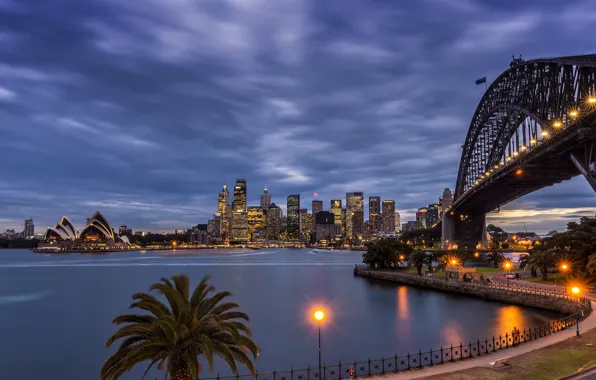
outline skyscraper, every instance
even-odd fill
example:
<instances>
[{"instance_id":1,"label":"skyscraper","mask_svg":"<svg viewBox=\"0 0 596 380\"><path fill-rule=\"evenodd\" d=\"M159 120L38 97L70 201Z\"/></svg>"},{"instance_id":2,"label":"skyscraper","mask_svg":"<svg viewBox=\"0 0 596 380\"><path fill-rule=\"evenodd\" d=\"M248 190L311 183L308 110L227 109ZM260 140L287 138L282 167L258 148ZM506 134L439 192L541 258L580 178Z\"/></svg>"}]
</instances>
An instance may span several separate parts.
<instances>
[{"instance_id":1,"label":"skyscraper","mask_svg":"<svg viewBox=\"0 0 596 380\"><path fill-rule=\"evenodd\" d=\"M395 214L395 232L398 233L401 231L401 222L400 213L396 211Z\"/></svg>"},{"instance_id":2,"label":"skyscraper","mask_svg":"<svg viewBox=\"0 0 596 380\"><path fill-rule=\"evenodd\" d=\"M300 237L300 218L299 214L300 206L300 194L292 194L287 197L287 230L288 240L293 241L298 241Z\"/></svg>"},{"instance_id":3,"label":"skyscraper","mask_svg":"<svg viewBox=\"0 0 596 380\"><path fill-rule=\"evenodd\" d=\"M330 212L334 214L334 218L335 224L342 225L342 201L340 200L331 200L330 207Z\"/></svg>"},{"instance_id":4,"label":"skyscraper","mask_svg":"<svg viewBox=\"0 0 596 380\"><path fill-rule=\"evenodd\" d=\"M384 200L382 204L383 231L384 233L391 234L395 233L395 204L394 200Z\"/></svg>"},{"instance_id":5,"label":"skyscraper","mask_svg":"<svg viewBox=\"0 0 596 380\"><path fill-rule=\"evenodd\" d=\"M271 203L271 197L266 186L265 186L263 194L260 195L260 207L264 209L270 208L269 207Z\"/></svg>"},{"instance_id":6,"label":"skyscraper","mask_svg":"<svg viewBox=\"0 0 596 380\"><path fill-rule=\"evenodd\" d=\"M352 192L346 194L346 238L354 238L363 233L364 221L364 217L363 192Z\"/></svg>"},{"instance_id":7,"label":"skyscraper","mask_svg":"<svg viewBox=\"0 0 596 380\"><path fill-rule=\"evenodd\" d=\"M248 234L248 218L247 211L233 211L232 226L231 241L238 243L242 243L247 242L249 237Z\"/></svg>"},{"instance_id":8,"label":"skyscraper","mask_svg":"<svg viewBox=\"0 0 596 380\"><path fill-rule=\"evenodd\" d=\"M234 212L245 211L247 210L247 188L245 179L237 179L236 184L234 188L234 192L233 209Z\"/></svg>"},{"instance_id":9,"label":"skyscraper","mask_svg":"<svg viewBox=\"0 0 596 380\"><path fill-rule=\"evenodd\" d=\"M427 227L426 224L426 215L428 211L426 207L419 208L416 214L416 220L415 225L417 229L422 229Z\"/></svg>"},{"instance_id":10,"label":"skyscraper","mask_svg":"<svg viewBox=\"0 0 596 380\"><path fill-rule=\"evenodd\" d=\"M35 235L33 219L28 219L24 221L24 229L23 234L25 238L29 237L33 237Z\"/></svg>"},{"instance_id":11,"label":"skyscraper","mask_svg":"<svg viewBox=\"0 0 596 380\"><path fill-rule=\"evenodd\" d=\"M247 208L248 228L248 239L251 241L255 241L254 236L255 231L264 227L265 220L264 217L264 208L257 206L251 206Z\"/></svg>"},{"instance_id":12,"label":"skyscraper","mask_svg":"<svg viewBox=\"0 0 596 380\"><path fill-rule=\"evenodd\" d=\"M379 233L381 230L381 201L380 196L369 196L369 233L372 235Z\"/></svg>"},{"instance_id":13,"label":"skyscraper","mask_svg":"<svg viewBox=\"0 0 596 380\"><path fill-rule=\"evenodd\" d=\"M281 233L281 228L283 216L283 211L275 203L271 203L269 207L266 212L265 221L266 235L268 240L279 240Z\"/></svg>"},{"instance_id":14,"label":"skyscraper","mask_svg":"<svg viewBox=\"0 0 596 380\"><path fill-rule=\"evenodd\" d=\"M313 217L316 217L316 214L323 210L323 201L319 200L313 200L312 203L312 213Z\"/></svg>"},{"instance_id":15,"label":"skyscraper","mask_svg":"<svg viewBox=\"0 0 596 380\"><path fill-rule=\"evenodd\" d=\"M347 236L346 233L346 214L346 209L344 208L342 208L342 228L342 234L345 238Z\"/></svg>"},{"instance_id":16,"label":"skyscraper","mask_svg":"<svg viewBox=\"0 0 596 380\"><path fill-rule=\"evenodd\" d=\"M427 228L431 228L433 226L438 223L439 219L440 209L439 204L435 203L430 205L429 205L427 209L426 220L426 224Z\"/></svg>"},{"instance_id":17,"label":"skyscraper","mask_svg":"<svg viewBox=\"0 0 596 380\"><path fill-rule=\"evenodd\" d=\"M220 227L219 236L224 241L229 241L230 236L231 224L231 211L229 203L229 193L226 185L224 184L222 189L219 194L218 201L218 211L216 212L220 214L219 229Z\"/></svg>"},{"instance_id":18,"label":"skyscraper","mask_svg":"<svg viewBox=\"0 0 596 380\"><path fill-rule=\"evenodd\" d=\"M310 235L314 228L313 223L313 214L309 214L307 208L302 208L304 209L300 209L300 215L301 241L310 241Z\"/></svg>"}]
</instances>

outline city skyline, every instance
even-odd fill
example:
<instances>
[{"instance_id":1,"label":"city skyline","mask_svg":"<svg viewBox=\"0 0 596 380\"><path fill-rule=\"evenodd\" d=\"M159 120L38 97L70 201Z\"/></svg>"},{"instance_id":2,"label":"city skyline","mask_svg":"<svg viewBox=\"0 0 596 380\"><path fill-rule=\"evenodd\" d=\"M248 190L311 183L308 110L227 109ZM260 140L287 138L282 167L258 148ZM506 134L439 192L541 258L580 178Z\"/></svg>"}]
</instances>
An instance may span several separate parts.
<instances>
[{"instance_id":1,"label":"city skyline","mask_svg":"<svg viewBox=\"0 0 596 380\"><path fill-rule=\"evenodd\" d=\"M258 205L260 192L267 183L274 202L284 208L287 195L301 193L301 204L310 205L315 191L327 211L331 199L343 198L347 192L363 192L365 214L371 194L395 201L402 220L413 220L416 209L435 203L443 188L454 188L464 137L485 86L474 86L474 80L486 76L489 83L508 66L512 53L527 58L592 53L593 44L588 34L576 32L596 26L587 3L576 1L550 4L548 15L535 3L424 0L398 3L280 1L263 13L261 2L230 2L221 9L207 9L192 1L152 2L145 5L108 0L93 0L94 7L71 7L57 14L49 3L38 1L0 2L0 20L5 27L0 37L0 158L6 164L0 186L3 207L0 216L0 229L21 228L24 219L33 218L37 227L51 225L63 214L81 221L98 208L116 222L141 230L168 231L210 219L214 211L214 196L226 181L231 191L234 178L248 179L248 205ZM593 191L580 177L523 197L504 207L501 214L489 214L488 221L511 231L528 229L540 232L564 229L567 222L594 215L596 207ZM67 162L70 169L59 172L44 169L44 162ZM41 35L38 30L53 30L58 23L61 33Z\"/></svg>"}]
</instances>

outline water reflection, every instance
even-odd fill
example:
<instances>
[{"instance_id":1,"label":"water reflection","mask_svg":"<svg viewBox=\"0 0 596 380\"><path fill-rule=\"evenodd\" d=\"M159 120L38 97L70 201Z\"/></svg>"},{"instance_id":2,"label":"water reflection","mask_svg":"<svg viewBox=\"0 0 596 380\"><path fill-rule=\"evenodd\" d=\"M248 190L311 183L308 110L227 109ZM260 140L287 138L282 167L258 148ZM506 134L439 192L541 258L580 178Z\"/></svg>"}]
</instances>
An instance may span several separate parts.
<instances>
[{"instance_id":1,"label":"water reflection","mask_svg":"<svg viewBox=\"0 0 596 380\"><path fill-rule=\"evenodd\" d=\"M409 305L408 294L408 288L405 286L401 286L397 288L396 297L397 295L397 307L398 319L401 321L408 321L410 317Z\"/></svg>"},{"instance_id":2,"label":"water reflection","mask_svg":"<svg viewBox=\"0 0 596 380\"><path fill-rule=\"evenodd\" d=\"M509 305L510 306L505 306L499 309L497 317L497 325L499 328L499 334L511 333L514 328L522 329L529 324L526 319L522 312L521 308L517 306Z\"/></svg>"},{"instance_id":3,"label":"water reflection","mask_svg":"<svg viewBox=\"0 0 596 380\"><path fill-rule=\"evenodd\" d=\"M441 342L445 342L445 346L454 345L458 345L464 341L463 337L465 333L463 326L459 322L455 320L449 320L442 329L440 333L441 337Z\"/></svg>"}]
</instances>

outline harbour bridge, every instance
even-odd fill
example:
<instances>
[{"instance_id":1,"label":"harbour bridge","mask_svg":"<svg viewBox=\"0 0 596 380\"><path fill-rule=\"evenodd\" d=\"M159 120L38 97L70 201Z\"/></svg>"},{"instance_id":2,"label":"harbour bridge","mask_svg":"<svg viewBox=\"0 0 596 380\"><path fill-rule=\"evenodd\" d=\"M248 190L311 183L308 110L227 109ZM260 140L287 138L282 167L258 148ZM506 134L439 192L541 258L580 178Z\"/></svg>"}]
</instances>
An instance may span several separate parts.
<instances>
[{"instance_id":1,"label":"harbour bridge","mask_svg":"<svg viewBox=\"0 0 596 380\"><path fill-rule=\"evenodd\" d=\"M509 68L488 87L475 111L463 147L452 206L445 210L440 224L443 249L456 244L459 248L472 249L480 243L485 235L486 214L522 196L582 174L596 192L596 54L530 60L514 59Z\"/></svg>"}]
</instances>

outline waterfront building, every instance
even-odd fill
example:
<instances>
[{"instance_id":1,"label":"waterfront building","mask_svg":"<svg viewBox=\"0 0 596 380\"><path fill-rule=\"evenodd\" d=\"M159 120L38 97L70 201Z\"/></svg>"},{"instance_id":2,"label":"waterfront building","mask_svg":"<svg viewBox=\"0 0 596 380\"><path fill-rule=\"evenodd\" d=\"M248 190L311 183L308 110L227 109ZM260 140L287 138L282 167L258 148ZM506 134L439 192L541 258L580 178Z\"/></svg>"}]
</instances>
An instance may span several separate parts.
<instances>
[{"instance_id":1,"label":"waterfront building","mask_svg":"<svg viewBox=\"0 0 596 380\"><path fill-rule=\"evenodd\" d=\"M341 226L343 225L342 220L342 201L340 200L331 200L330 205L330 212L334 214L335 218L335 224L337 224ZM342 230L341 234L342 233L343 235L343 228L340 227Z\"/></svg>"},{"instance_id":2,"label":"waterfront building","mask_svg":"<svg viewBox=\"0 0 596 380\"><path fill-rule=\"evenodd\" d=\"M270 207L266 210L265 217L265 232L267 240L279 240L281 236L282 232L283 211L275 203L271 203Z\"/></svg>"},{"instance_id":3,"label":"waterfront building","mask_svg":"<svg viewBox=\"0 0 596 380\"><path fill-rule=\"evenodd\" d=\"M347 215L346 210L345 208L342 208L342 236L347 237L346 234L346 213Z\"/></svg>"},{"instance_id":4,"label":"waterfront building","mask_svg":"<svg viewBox=\"0 0 596 380\"><path fill-rule=\"evenodd\" d=\"M369 221L368 225L369 235L377 234L382 231L381 227L382 223L381 216L381 200L380 196L369 196Z\"/></svg>"},{"instance_id":5,"label":"waterfront building","mask_svg":"<svg viewBox=\"0 0 596 380\"><path fill-rule=\"evenodd\" d=\"M427 208L425 207L421 207L416 213L416 228L419 229L427 228L426 221Z\"/></svg>"},{"instance_id":6,"label":"waterfront building","mask_svg":"<svg viewBox=\"0 0 596 380\"><path fill-rule=\"evenodd\" d=\"M220 228L219 236L225 242L229 241L231 228L231 219L232 215L231 210L229 203L229 193L226 185L224 184L222 189L219 194L218 201L218 209L217 211L220 215L221 219L219 224Z\"/></svg>"},{"instance_id":7,"label":"waterfront building","mask_svg":"<svg viewBox=\"0 0 596 380\"><path fill-rule=\"evenodd\" d=\"M315 217L315 235L316 241L328 241L333 240L341 235L341 226L335 223L335 216L333 213L326 211L320 211Z\"/></svg>"},{"instance_id":8,"label":"waterfront building","mask_svg":"<svg viewBox=\"0 0 596 380\"><path fill-rule=\"evenodd\" d=\"M179 235L183 235L185 234L185 230L183 229L179 229L174 232Z\"/></svg>"},{"instance_id":9,"label":"waterfront building","mask_svg":"<svg viewBox=\"0 0 596 380\"><path fill-rule=\"evenodd\" d=\"M406 230L408 231L415 230L417 227L417 222L415 221L408 221L406 224Z\"/></svg>"},{"instance_id":10,"label":"waterfront building","mask_svg":"<svg viewBox=\"0 0 596 380\"><path fill-rule=\"evenodd\" d=\"M28 219L24 221L24 225L23 236L26 238L34 237L35 233L35 231L33 219Z\"/></svg>"},{"instance_id":11,"label":"waterfront building","mask_svg":"<svg viewBox=\"0 0 596 380\"><path fill-rule=\"evenodd\" d=\"M399 233L401 230L401 222L400 213L396 211L395 214L395 233Z\"/></svg>"},{"instance_id":12,"label":"waterfront building","mask_svg":"<svg viewBox=\"0 0 596 380\"><path fill-rule=\"evenodd\" d=\"M233 212L247 212L247 187L245 179L237 179L234 189Z\"/></svg>"},{"instance_id":13,"label":"waterfront building","mask_svg":"<svg viewBox=\"0 0 596 380\"><path fill-rule=\"evenodd\" d=\"M308 213L308 209L304 208L300 210L301 240L304 241L310 241L311 234L314 230L313 219L315 215Z\"/></svg>"},{"instance_id":14,"label":"waterfront building","mask_svg":"<svg viewBox=\"0 0 596 380\"><path fill-rule=\"evenodd\" d=\"M236 243L243 243L248 242L249 237L248 234L248 218L247 211L234 211L233 214L232 221L231 242Z\"/></svg>"},{"instance_id":15,"label":"waterfront building","mask_svg":"<svg viewBox=\"0 0 596 380\"><path fill-rule=\"evenodd\" d=\"M292 194L287 197L287 239L291 241L298 241L300 237L300 219L299 215L300 205L300 194Z\"/></svg>"},{"instance_id":16,"label":"waterfront building","mask_svg":"<svg viewBox=\"0 0 596 380\"><path fill-rule=\"evenodd\" d=\"M346 194L346 234L347 238L355 238L363 233L364 223L364 209L363 192L351 192Z\"/></svg>"},{"instance_id":17,"label":"waterfront building","mask_svg":"<svg viewBox=\"0 0 596 380\"><path fill-rule=\"evenodd\" d=\"M257 229L264 227L265 221L265 216L264 209L259 206L250 206L247 211L248 223L248 237L249 241L255 241L253 235Z\"/></svg>"},{"instance_id":18,"label":"waterfront building","mask_svg":"<svg viewBox=\"0 0 596 380\"><path fill-rule=\"evenodd\" d=\"M452 206L453 202L453 196L451 191L449 188L445 188L439 202L440 208L440 216L441 218L443 214L448 208Z\"/></svg>"},{"instance_id":19,"label":"waterfront building","mask_svg":"<svg viewBox=\"0 0 596 380\"><path fill-rule=\"evenodd\" d=\"M263 193L263 194L260 195L260 207L263 209L268 209L271 204L271 196L268 191L267 187L265 186Z\"/></svg>"},{"instance_id":20,"label":"waterfront building","mask_svg":"<svg viewBox=\"0 0 596 380\"><path fill-rule=\"evenodd\" d=\"M391 234L395 233L395 204L394 200L384 200L382 204L383 228L383 232L387 234Z\"/></svg>"},{"instance_id":21,"label":"waterfront building","mask_svg":"<svg viewBox=\"0 0 596 380\"><path fill-rule=\"evenodd\" d=\"M440 210L439 204L435 203L436 204L432 204L427 207L426 220L426 227L429 228L433 227L435 225L439 222L439 218Z\"/></svg>"},{"instance_id":22,"label":"waterfront building","mask_svg":"<svg viewBox=\"0 0 596 380\"><path fill-rule=\"evenodd\" d=\"M221 233L222 230L221 225L222 221L222 217L221 213L217 212L218 213L214 213L213 218L208 221L207 227L207 231L208 239L210 243L219 243L223 241Z\"/></svg>"},{"instance_id":23,"label":"waterfront building","mask_svg":"<svg viewBox=\"0 0 596 380\"><path fill-rule=\"evenodd\" d=\"M316 217L317 213L318 213L321 211L323 211L323 201L319 200L313 200L312 203L312 215Z\"/></svg>"}]
</instances>

